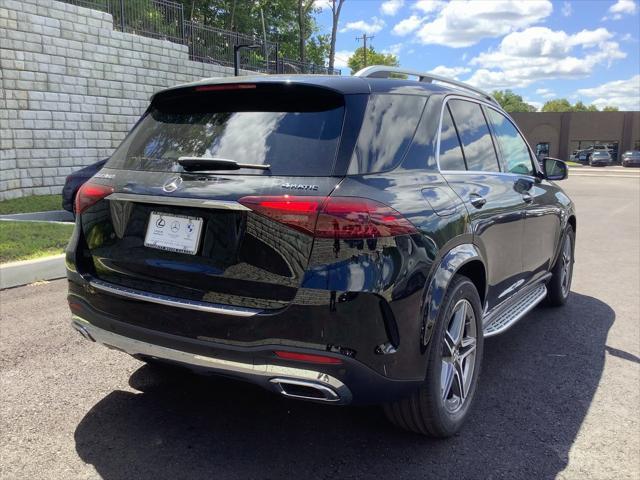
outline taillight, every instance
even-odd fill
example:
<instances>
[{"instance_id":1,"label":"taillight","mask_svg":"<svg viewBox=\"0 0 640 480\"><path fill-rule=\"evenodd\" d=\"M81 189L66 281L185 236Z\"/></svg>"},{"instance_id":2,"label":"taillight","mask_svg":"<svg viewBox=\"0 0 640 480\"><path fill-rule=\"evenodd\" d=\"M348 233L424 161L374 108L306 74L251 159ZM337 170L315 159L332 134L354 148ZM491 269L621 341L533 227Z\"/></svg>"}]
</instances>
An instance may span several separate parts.
<instances>
[{"instance_id":1,"label":"taillight","mask_svg":"<svg viewBox=\"0 0 640 480\"><path fill-rule=\"evenodd\" d=\"M285 196L253 196L240 198L239 202L256 212L300 231L322 238L362 239L395 236L415 233L417 228L393 208L373 200L355 197L329 197L295 196L283 195Z\"/></svg>"},{"instance_id":2,"label":"taillight","mask_svg":"<svg viewBox=\"0 0 640 480\"><path fill-rule=\"evenodd\" d=\"M274 353L277 357L282 359L289 360L311 363L322 364L342 364L342 361L338 358L321 355L308 354L286 351L274 351Z\"/></svg>"},{"instance_id":3,"label":"taillight","mask_svg":"<svg viewBox=\"0 0 640 480\"><path fill-rule=\"evenodd\" d=\"M94 183L88 181L81 186L76 195L75 202L75 210L76 214L80 214L88 208L109 195L114 192L113 187Z\"/></svg>"}]
</instances>

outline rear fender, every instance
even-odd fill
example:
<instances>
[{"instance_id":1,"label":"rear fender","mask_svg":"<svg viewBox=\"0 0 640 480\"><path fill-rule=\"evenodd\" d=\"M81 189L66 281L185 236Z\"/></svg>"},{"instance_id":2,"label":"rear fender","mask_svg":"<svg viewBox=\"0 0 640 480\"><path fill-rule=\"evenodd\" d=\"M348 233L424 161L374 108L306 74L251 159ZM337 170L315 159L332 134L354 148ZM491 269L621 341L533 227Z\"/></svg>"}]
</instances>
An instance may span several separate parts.
<instances>
[{"instance_id":1,"label":"rear fender","mask_svg":"<svg viewBox=\"0 0 640 480\"><path fill-rule=\"evenodd\" d=\"M472 244L462 244L455 247L445 254L432 276L425 293L423 307L423 323L421 331L422 337L421 345L424 352L429 344L446 292L453 277L465 264L475 260L479 260L484 264L478 248ZM481 296L487 292L479 292Z\"/></svg>"}]
</instances>

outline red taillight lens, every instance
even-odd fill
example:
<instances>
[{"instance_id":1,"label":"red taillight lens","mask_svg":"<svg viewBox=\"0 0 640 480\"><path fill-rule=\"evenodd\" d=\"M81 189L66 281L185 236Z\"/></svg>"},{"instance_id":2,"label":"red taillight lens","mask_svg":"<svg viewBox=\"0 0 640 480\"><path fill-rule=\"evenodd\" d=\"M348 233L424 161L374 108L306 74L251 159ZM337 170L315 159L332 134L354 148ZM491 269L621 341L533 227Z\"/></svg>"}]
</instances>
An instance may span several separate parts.
<instances>
[{"instance_id":1,"label":"red taillight lens","mask_svg":"<svg viewBox=\"0 0 640 480\"><path fill-rule=\"evenodd\" d=\"M342 364L341 360L337 358L327 356L310 354L306 354L294 352L284 351L274 351L275 355L279 358L287 360L299 361L304 362L320 364Z\"/></svg>"},{"instance_id":2,"label":"red taillight lens","mask_svg":"<svg viewBox=\"0 0 640 480\"><path fill-rule=\"evenodd\" d=\"M315 197L293 196L285 195L283 196L265 196L259 197L253 196L240 198L239 202L254 211L267 217L303 232L313 235L314 229L319 211L322 204L325 200L325 197Z\"/></svg>"},{"instance_id":3,"label":"red taillight lens","mask_svg":"<svg viewBox=\"0 0 640 480\"><path fill-rule=\"evenodd\" d=\"M244 197L239 202L256 212L303 232L322 238L361 239L395 236L415 233L417 228L391 207L372 200L354 197L286 196Z\"/></svg>"},{"instance_id":4,"label":"red taillight lens","mask_svg":"<svg viewBox=\"0 0 640 480\"><path fill-rule=\"evenodd\" d=\"M315 230L315 236L322 238L343 238L360 239L384 237L411 234L417 231L415 227L399 213L391 207L369 199L346 197L329 197L318 218Z\"/></svg>"},{"instance_id":5,"label":"red taillight lens","mask_svg":"<svg viewBox=\"0 0 640 480\"><path fill-rule=\"evenodd\" d=\"M94 183L88 181L81 186L76 195L75 202L75 210L76 214L80 214L88 208L109 195L114 191L113 187Z\"/></svg>"}]
</instances>

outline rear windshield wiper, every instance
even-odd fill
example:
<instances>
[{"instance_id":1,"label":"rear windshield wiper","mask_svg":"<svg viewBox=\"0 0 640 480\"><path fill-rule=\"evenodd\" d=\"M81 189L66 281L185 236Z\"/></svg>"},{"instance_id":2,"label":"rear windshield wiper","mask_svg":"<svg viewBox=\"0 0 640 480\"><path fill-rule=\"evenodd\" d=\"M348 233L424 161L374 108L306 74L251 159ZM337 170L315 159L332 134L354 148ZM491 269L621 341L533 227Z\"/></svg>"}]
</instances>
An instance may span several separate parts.
<instances>
[{"instance_id":1,"label":"rear windshield wiper","mask_svg":"<svg viewBox=\"0 0 640 480\"><path fill-rule=\"evenodd\" d=\"M225 170L237 170L242 168L266 170L270 169L270 165L260 164L255 164L239 163L233 160L215 157L198 157L184 156L178 158L178 163L187 171Z\"/></svg>"}]
</instances>

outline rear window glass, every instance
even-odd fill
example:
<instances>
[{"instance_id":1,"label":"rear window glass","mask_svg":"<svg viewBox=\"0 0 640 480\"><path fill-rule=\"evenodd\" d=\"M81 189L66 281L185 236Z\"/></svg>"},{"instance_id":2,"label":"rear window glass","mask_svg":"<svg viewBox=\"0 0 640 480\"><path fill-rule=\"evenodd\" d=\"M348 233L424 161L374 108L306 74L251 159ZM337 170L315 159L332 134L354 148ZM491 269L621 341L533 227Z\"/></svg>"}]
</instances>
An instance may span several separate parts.
<instances>
[{"instance_id":1,"label":"rear window glass","mask_svg":"<svg viewBox=\"0 0 640 480\"><path fill-rule=\"evenodd\" d=\"M343 121L344 109L342 96L327 94L291 87L287 88L233 92L193 92L189 95L175 96L154 102L138 124L114 153L107 165L111 168L153 171L184 171L177 161L181 157L212 157L233 160L239 163L269 164L270 170L243 169L231 171L219 170L214 171L247 175L276 175L315 176L328 175L332 173Z\"/></svg>"},{"instance_id":2,"label":"rear window glass","mask_svg":"<svg viewBox=\"0 0 640 480\"><path fill-rule=\"evenodd\" d=\"M402 159L413 137L422 112L427 101L426 97L396 94L375 94L370 96L355 150L349 168L348 174L362 174L379 172L389 170L397 166Z\"/></svg>"}]
</instances>

